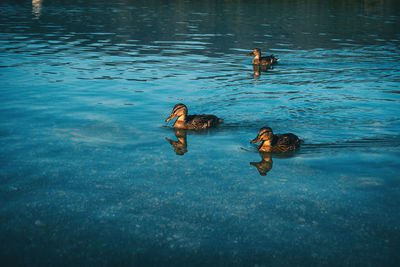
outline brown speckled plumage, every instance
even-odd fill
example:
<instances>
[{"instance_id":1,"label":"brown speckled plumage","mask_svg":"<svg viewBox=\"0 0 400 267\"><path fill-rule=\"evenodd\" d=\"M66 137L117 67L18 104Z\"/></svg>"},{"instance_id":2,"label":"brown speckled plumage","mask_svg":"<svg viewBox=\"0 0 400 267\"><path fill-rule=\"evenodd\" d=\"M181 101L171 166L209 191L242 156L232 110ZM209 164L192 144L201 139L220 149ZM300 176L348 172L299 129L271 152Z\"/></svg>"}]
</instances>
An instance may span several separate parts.
<instances>
[{"instance_id":1,"label":"brown speckled plumage","mask_svg":"<svg viewBox=\"0 0 400 267\"><path fill-rule=\"evenodd\" d=\"M271 127L264 127L260 129L260 130L257 136L251 143L262 142L258 146L258 151L269 152L275 152L275 153L292 151L298 148L303 141L301 140L295 135L291 133L281 134L273 134Z\"/></svg>"},{"instance_id":2,"label":"brown speckled plumage","mask_svg":"<svg viewBox=\"0 0 400 267\"><path fill-rule=\"evenodd\" d=\"M175 117L179 117L174 124L174 128L186 129L193 130L200 129L204 129L216 126L223 121L223 120L213 115L204 114L202 115L187 115L188 109L184 104L180 103L180 104L175 105L170 116L165 120L168 121Z\"/></svg>"},{"instance_id":3,"label":"brown speckled plumage","mask_svg":"<svg viewBox=\"0 0 400 267\"><path fill-rule=\"evenodd\" d=\"M252 56L254 56L254 58L252 62L255 65L271 65L276 63L280 60L273 55L262 57L261 56L261 50L257 48L254 48L252 52L247 55Z\"/></svg>"}]
</instances>

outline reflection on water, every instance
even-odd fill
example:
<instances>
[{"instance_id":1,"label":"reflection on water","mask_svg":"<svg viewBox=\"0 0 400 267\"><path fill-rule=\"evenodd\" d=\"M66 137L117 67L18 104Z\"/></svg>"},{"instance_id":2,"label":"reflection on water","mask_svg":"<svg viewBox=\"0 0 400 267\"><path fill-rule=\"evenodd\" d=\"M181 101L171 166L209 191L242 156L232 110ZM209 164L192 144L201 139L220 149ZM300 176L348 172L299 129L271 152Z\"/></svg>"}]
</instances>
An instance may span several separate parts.
<instances>
[{"instance_id":1,"label":"reflection on water","mask_svg":"<svg viewBox=\"0 0 400 267\"><path fill-rule=\"evenodd\" d=\"M260 78L261 73L266 73L269 69L273 69L273 65L272 67L271 65L267 66L254 65L252 66L253 70L253 75L254 79L256 79Z\"/></svg>"},{"instance_id":2,"label":"reflection on water","mask_svg":"<svg viewBox=\"0 0 400 267\"><path fill-rule=\"evenodd\" d=\"M250 142L251 144L256 143L260 143L257 147L258 150L264 152L272 152L277 153L288 152L293 151L299 148L301 143L303 143L303 140L301 140L295 135L291 133L279 134L274 134L270 127L264 127L259 130L257 137Z\"/></svg>"},{"instance_id":3,"label":"reflection on water","mask_svg":"<svg viewBox=\"0 0 400 267\"><path fill-rule=\"evenodd\" d=\"M178 129L176 128L174 129L177 140L175 141L166 137L165 139L174 147L174 150L177 155L184 155L187 151L188 153L187 146L187 130L183 129Z\"/></svg>"},{"instance_id":4,"label":"reflection on water","mask_svg":"<svg viewBox=\"0 0 400 267\"><path fill-rule=\"evenodd\" d=\"M39 19L41 14L42 6L42 0L32 0L32 14L33 14L35 19Z\"/></svg>"},{"instance_id":5,"label":"reflection on water","mask_svg":"<svg viewBox=\"0 0 400 267\"><path fill-rule=\"evenodd\" d=\"M250 165L255 166L261 176L266 176L268 172L272 169L273 165L273 161L272 158L271 153L267 152L260 152L261 160L262 161L256 162L250 162Z\"/></svg>"},{"instance_id":6,"label":"reflection on water","mask_svg":"<svg viewBox=\"0 0 400 267\"><path fill-rule=\"evenodd\" d=\"M257 162L250 162L250 165L256 167L258 171L261 176L266 176L268 172L272 169L273 165L273 162L272 157L284 160L280 163L285 165L286 160L296 156L302 150L297 150L299 151L293 151L281 153L267 152L259 151L259 154L261 158L261 161ZM279 171L279 169L275 171Z\"/></svg>"}]
</instances>

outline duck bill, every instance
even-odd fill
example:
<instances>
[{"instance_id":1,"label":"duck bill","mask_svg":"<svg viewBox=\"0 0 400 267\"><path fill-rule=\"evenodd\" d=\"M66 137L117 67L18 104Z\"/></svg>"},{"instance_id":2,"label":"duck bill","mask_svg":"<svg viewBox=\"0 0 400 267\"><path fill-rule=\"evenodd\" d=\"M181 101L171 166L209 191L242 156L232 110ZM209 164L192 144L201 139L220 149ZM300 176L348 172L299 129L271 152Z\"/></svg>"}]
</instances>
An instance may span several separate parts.
<instances>
[{"instance_id":1,"label":"duck bill","mask_svg":"<svg viewBox=\"0 0 400 267\"><path fill-rule=\"evenodd\" d=\"M173 119L176 115L175 114L171 114L166 120L166 122L167 122Z\"/></svg>"},{"instance_id":2,"label":"duck bill","mask_svg":"<svg viewBox=\"0 0 400 267\"><path fill-rule=\"evenodd\" d=\"M260 136L258 136L250 142L251 144L256 143L260 141L261 141L261 140Z\"/></svg>"},{"instance_id":3,"label":"duck bill","mask_svg":"<svg viewBox=\"0 0 400 267\"><path fill-rule=\"evenodd\" d=\"M250 53L246 54L249 56L254 56L254 52L252 52Z\"/></svg>"}]
</instances>

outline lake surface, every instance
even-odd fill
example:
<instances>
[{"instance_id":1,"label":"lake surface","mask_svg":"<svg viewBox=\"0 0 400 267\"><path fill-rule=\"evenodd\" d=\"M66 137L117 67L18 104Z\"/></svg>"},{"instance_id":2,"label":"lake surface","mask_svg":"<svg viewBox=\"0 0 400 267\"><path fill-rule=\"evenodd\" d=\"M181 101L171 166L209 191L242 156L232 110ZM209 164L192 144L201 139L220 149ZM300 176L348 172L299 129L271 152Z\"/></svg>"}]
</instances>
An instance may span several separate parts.
<instances>
[{"instance_id":1,"label":"lake surface","mask_svg":"<svg viewBox=\"0 0 400 267\"><path fill-rule=\"evenodd\" d=\"M400 261L400 5L395 1L107 1L12 1L0 1L0 258L3 266L102 266L107 265L148 266L393 266ZM261 155L250 143L262 126L269 126L277 133L293 132L305 142L294 154ZM172 124L165 122L175 104L181 102L188 106L190 114L214 114L224 119L224 123L214 129L197 132L174 131ZM247 54L255 47L280 58L280 63L269 69L254 69Z\"/></svg>"}]
</instances>

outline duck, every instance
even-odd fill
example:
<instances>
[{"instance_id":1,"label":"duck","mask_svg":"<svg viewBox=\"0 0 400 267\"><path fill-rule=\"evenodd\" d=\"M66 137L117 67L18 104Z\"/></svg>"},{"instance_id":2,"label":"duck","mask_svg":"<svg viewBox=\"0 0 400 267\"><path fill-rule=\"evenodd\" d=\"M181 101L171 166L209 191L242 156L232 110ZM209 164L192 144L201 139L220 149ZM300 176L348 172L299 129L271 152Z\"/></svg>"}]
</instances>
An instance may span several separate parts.
<instances>
[{"instance_id":1,"label":"duck","mask_svg":"<svg viewBox=\"0 0 400 267\"><path fill-rule=\"evenodd\" d=\"M223 120L214 115L202 114L204 115L187 115L188 109L185 104L180 103L175 105L172 111L170 116L166 119L166 123L176 117L178 117L174 124L174 129L184 129L193 130L204 129L214 127L219 124L223 122Z\"/></svg>"},{"instance_id":2,"label":"duck","mask_svg":"<svg viewBox=\"0 0 400 267\"><path fill-rule=\"evenodd\" d=\"M254 65L272 65L278 62L280 59L275 57L274 55L267 56L265 57L261 57L261 51L259 48L255 48L252 52L247 55L250 56L254 56L254 60L253 58L252 63Z\"/></svg>"},{"instance_id":3,"label":"duck","mask_svg":"<svg viewBox=\"0 0 400 267\"><path fill-rule=\"evenodd\" d=\"M256 143L261 141L257 148L261 152L276 152L274 153L286 152L295 150L300 147L300 144L304 142L301 140L296 135L291 133L281 134L274 134L270 127L264 127L259 130L257 137L250 142L251 144Z\"/></svg>"}]
</instances>

